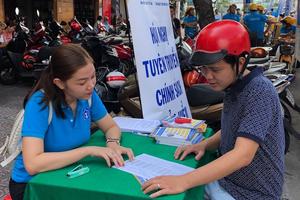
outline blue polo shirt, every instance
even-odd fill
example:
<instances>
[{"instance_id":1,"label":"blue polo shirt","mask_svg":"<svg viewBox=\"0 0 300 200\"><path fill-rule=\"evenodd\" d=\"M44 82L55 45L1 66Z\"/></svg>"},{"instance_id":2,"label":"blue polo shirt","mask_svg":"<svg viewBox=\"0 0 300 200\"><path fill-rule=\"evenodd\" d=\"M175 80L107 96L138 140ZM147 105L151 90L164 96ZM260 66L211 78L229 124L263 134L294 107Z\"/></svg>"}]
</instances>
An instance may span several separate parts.
<instances>
[{"instance_id":1,"label":"blue polo shirt","mask_svg":"<svg viewBox=\"0 0 300 200\"><path fill-rule=\"evenodd\" d=\"M45 104L40 102L44 95L41 91L36 91L31 97L27 103L25 109L24 120L22 128L22 137L35 137L44 140L44 152L60 152L70 150L78 147L89 141L90 135L90 129L91 121L97 121L106 116L107 112L102 102L94 90L92 95L92 104L90 108L87 100L77 100L76 116L73 115L72 109L68 106L62 106L65 115L64 119L57 116L53 109L53 116L50 125L48 126L49 107L44 105ZM22 153L16 158L12 173L12 179L17 182L27 182L32 178L26 170L23 161Z\"/></svg>"},{"instance_id":2,"label":"blue polo shirt","mask_svg":"<svg viewBox=\"0 0 300 200\"><path fill-rule=\"evenodd\" d=\"M263 39L264 37L264 28L265 24L267 21L267 16L259 13L257 11L253 11L243 17L243 20L245 24L248 28L251 33L255 33L256 34L258 39Z\"/></svg>"},{"instance_id":3,"label":"blue polo shirt","mask_svg":"<svg viewBox=\"0 0 300 200\"><path fill-rule=\"evenodd\" d=\"M239 22L240 22L240 18L239 15L231 13L228 13L224 15L222 19L225 20L225 19L229 20L233 20Z\"/></svg>"},{"instance_id":4,"label":"blue polo shirt","mask_svg":"<svg viewBox=\"0 0 300 200\"><path fill-rule=\"evenodd\" d=\"M244 167L220 180L220 185L236 199L241 200L251 199L260 200L279 200L281 196L284 177L284 157L285 139L282 116L279 98L277 93L271 82L263 76L262 69L257 68L237 83L232 86L225 94L221 125L221 134L220 153L223 155L232 150L238 137L244 137L254 141L260 145L252 161L248 166Z\"/></svg>"}]
</instances>

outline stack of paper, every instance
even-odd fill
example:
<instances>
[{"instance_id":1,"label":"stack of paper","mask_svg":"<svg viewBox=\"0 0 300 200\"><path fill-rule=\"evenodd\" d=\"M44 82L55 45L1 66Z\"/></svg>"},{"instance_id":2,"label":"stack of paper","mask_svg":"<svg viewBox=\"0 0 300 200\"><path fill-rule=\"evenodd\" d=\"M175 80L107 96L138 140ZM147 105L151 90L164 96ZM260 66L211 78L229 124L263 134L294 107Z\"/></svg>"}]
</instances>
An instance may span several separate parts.
<instances>
[{"instance_id":1,"label":"stack of paper","mask_svg":"<svg viewBox=\"0 0 300 200\"><path fill-rule=\"evenodd\" d=\"M123 117L118 117L120 116L112 118L114 119L114 120L123 132L129 132L140 133L149 134L155 131L161 124L162 123L158 120L150 120L137 118Z\"/></svg>"},{"instance_id":2,"label":"stack of paper","mask_svg":"<svg viewBox=\"0 0 300 200\"><path fill-rule=\"evenodd\" d=\"M162 125L166 127L173 127L184 128L195 129L199 132L204 133L206 131L207 125L204 120L198 120L190 118L185 118L181 117L179 118L175 116L170 116L172 117L168 117L162 120ZM186 119L187 123L183 123L184 121L180 123L176 122L177 120L175 119Z\"/></svg>"},{"instance_id":3,"label":"stack of paper","mask_svg":"<svg viewBox=\"0 0 300 200\"><path fill-rule=\"evenodd\" d=\"M204 136L199 132L195 129L179 128L163 127L159 127L157 130L150 135L156 139L157 143L162 144L173 146L178 146L185 145L194 144L198 143L204 139Z\"/></svg>"}]
</instances>

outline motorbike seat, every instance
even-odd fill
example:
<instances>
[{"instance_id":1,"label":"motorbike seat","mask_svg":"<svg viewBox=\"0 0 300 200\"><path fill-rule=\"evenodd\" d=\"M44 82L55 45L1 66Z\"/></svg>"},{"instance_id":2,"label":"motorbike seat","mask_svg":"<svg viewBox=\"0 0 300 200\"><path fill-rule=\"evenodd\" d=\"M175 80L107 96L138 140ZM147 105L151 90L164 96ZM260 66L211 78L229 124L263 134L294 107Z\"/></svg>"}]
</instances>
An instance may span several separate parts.
<instances>
[{"instance_id":1,"label":"motorbike seat","mask_svg":"<svg viewBox=\"0 0 300 200\"><path fill-rule=\"evenodd\" d=\"M218 92L213 90L209 85L205 84L197 84L195 85L194 85L186 91L188 101L190 106L194 106L209 105L217 104L223 102L224 94L224 92Z\"/></svg>"}]
</instances>

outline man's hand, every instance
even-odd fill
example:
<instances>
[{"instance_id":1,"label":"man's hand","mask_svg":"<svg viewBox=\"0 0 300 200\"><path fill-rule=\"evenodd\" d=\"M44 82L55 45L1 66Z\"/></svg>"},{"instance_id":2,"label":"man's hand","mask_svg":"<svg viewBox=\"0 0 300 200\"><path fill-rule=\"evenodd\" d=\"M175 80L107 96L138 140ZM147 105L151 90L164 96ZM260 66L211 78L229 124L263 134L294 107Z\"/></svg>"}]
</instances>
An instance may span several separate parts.
<instances>
[{"instance_id":1,"label":"man's hand","mask_svg":"<svg viewBox=\"0 0 300 200\"><path fill-rule=\"evenodd\" d=\"M204 141L197 144L191 145L181 146L177 148L174 154L175 159L179 159L179 157L181 161L182 160L188 155L191 153L194 153L196 155L195 158L196 160L200 160L200 158L204 155L206 148L206 142L204 139Z\"/></svg>"}]
</instances>

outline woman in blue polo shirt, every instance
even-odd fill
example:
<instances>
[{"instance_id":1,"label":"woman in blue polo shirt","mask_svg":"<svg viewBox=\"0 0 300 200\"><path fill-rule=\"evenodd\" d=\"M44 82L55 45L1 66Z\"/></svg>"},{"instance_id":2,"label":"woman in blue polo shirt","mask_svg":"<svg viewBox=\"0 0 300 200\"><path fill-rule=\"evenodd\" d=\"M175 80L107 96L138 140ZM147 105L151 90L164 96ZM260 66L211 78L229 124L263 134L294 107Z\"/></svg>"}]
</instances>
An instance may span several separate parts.
<instances>
[{"instance_id":1,"label":"woman in blue polo shirt","mask_svg":"<svg viewBox=\"0 0 300 200\"><path fill-rule=\"evenodd\" d=\"M94 87L96 82L95 71L92 59L84 49L77 45L70 44L58 47L53 54L49 66L43 74L41 78L33 89L24 100L25 109L24 120L22 130L22 153L17 157L13 167L9 186L10 194L14 200L23 199L23 196L26 184L35 174L64 167L78 161L87 156L95 156L104 159L109 167L113 164L121 166L125 163L121 154L127 154L130 159L133 159L133 153L131 149L120 146L120 130L106 110L100 99L94 91ZM83 147L80 146L89 141L90 135L90 127L91 121L94 121L105 134L106 140L106 147L89 146ZM49 106L53 107L53 115L50 123L48 126Z\"/></svg>"},{"instance_id":2,"label":"woman in blue polo shirt","mask_svg":"<svg viewBox=\"0 0 300 200\"><path fill-rule=\"evenodd\" d=\"M195 11L194 7L188 7L185 13L185 17L183 19L183 24L185 32L185 36L193 39L196 35L198 31L198 27L197 18L195 15Z\"/></svg>"},{"instance_id":3,"label":"woman in blue polo shirt","mask_svg":"<svg viewBox=\"0 0 300 200\"><path fill-rule=\"evenodd\" d=\"M142 188L145 193L156 191L149 196L154 197L162 195L179 193L199 185L206 185L205 191L210 200L246 200L250 199L263 200L279 200L281 196L283 183L285 138L279 97L271 82L263 76L262 69L257 68L250 72L246 69L250 53L250 41L248 32L240 23L230 20L224 20L211 23L202 30L197 37L195 51L191 57L191 65L202 66L201 69L212 89L219 91L225 91L224 102L221 124L221 130L215 133L212 137L197 144L178 148L174 155L175 159L183 159L190 153L195 154L195 159L199 160L206 150L219 150L221 157L189 173L179 176L167 176L154 178L146 182Z\"/></svg>"}]
</instances>

